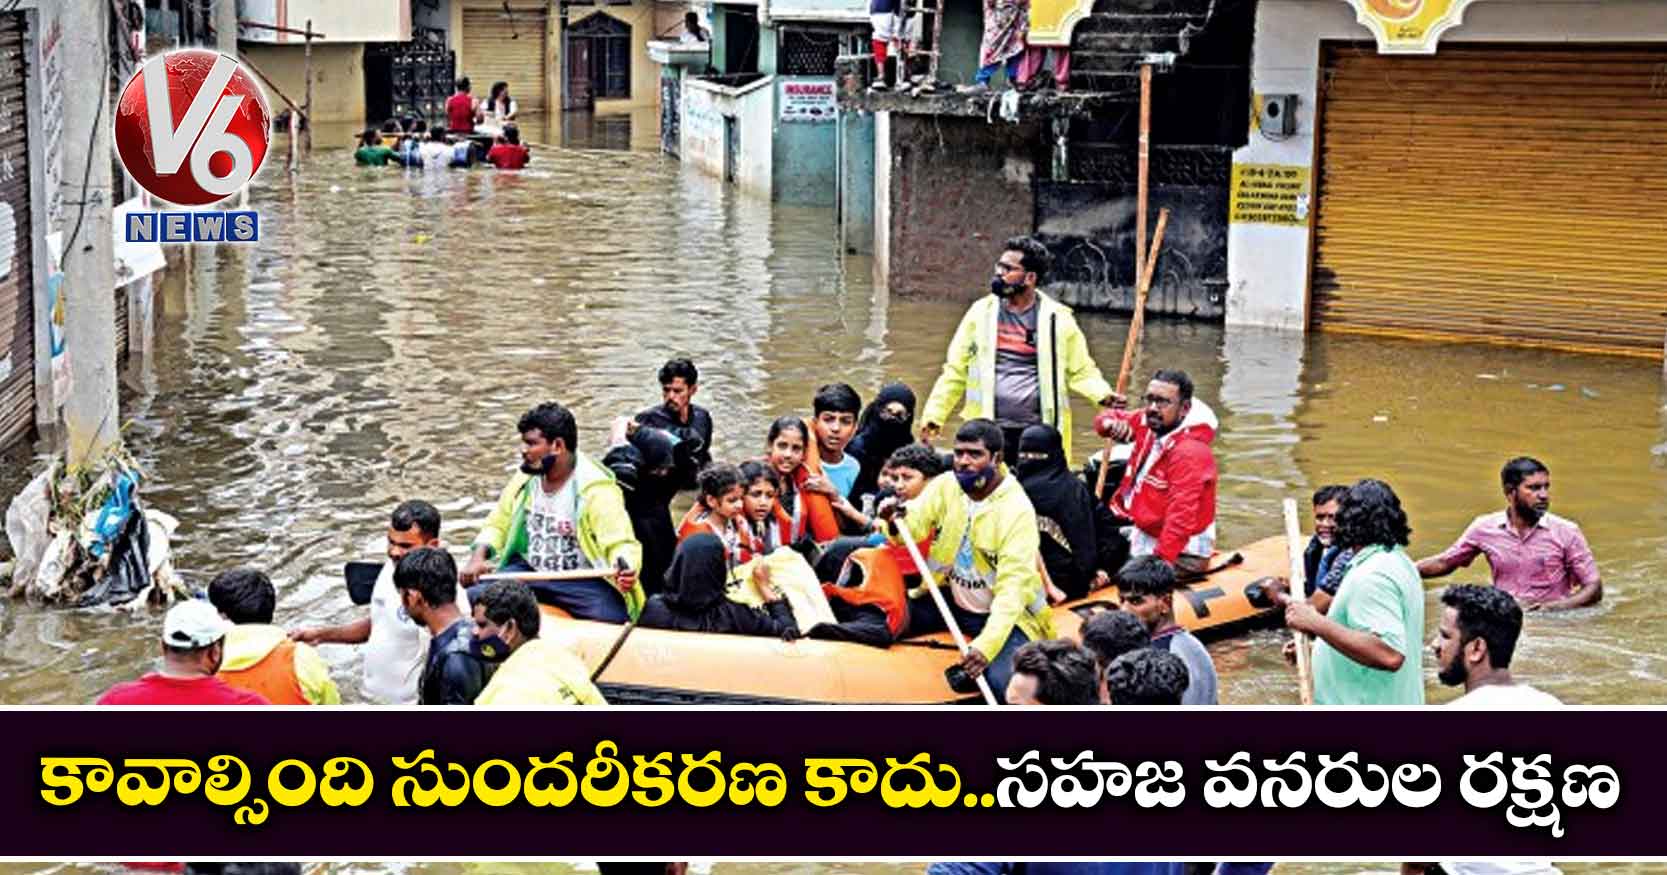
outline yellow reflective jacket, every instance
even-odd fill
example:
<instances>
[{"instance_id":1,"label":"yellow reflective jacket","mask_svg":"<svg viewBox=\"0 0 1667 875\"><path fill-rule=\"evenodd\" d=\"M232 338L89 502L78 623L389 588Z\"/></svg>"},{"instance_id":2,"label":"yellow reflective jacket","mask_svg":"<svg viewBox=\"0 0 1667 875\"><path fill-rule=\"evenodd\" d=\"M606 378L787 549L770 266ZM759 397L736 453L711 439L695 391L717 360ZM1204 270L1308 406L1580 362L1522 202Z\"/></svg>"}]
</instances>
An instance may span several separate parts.
<instances>
[{"instance_id":1,"label":"yellow reflective jacket","mask_svg":"<svg viewBox=\"0 0 1667 875\"><path fill-rule=\"evenodd\" d=\"M993 599L985 628L969 643L993 661L1015 625L1032 641L1054 637L1051 615L1037 561L1039 553L1039 531L1033 507L1019 483L1004 467L1002 480L970 525L975 571L981 575L994 574ZM952 568L968 525L968 500L953 473L942 473L929 482L920 496L906 504L905 528L916 542L931 537L932 547L926 559L941 587L942 571ZM895 543L903 542L896 532L887 535Z\"/></svg>"},{"instance_id":2,"label":"yellow reflective jacket","mask_svg":"<svg viewBox=\"0 0 1667 875\"><path fill-rule=\"evenodd\" d=\"M577 656L556 642L541 638L535 638L520 645L498 668L487 685L477 697L474 704L481 706L522 706L607 705L606 701L589 679L589 672Z\"/></svg>"},{"instance_id":3,"label":"yellow reflective jacket","mask_svg":"<svg viewBox=\"0 0 1667 875\"><path fill-rule=\"evenodd\" d=\"M576 452L574 478L577 490L577 534L581 550L593 566L612 568L622 556L630 568L641 570L642 549L625 508L622 492L612 473L581 452ZM509 481L472 544L473 548L488 547L488 557L497 560L499 568L511 559L524 555L528 545L526 516L531 500L531 488L538 488L532 476L518 471ZM639 614L645 598L640 584L623 594L629 617L634 620Z\"/></svg>"},{"instance_id":4,"label":"yellow reflective jacket","mask_svg":"<svg viewBox=\"0 0 1667 875\"><path fill-rule=\"evenodd\" d=\"M1071 460L1072 420L1067 389L1096 404L1112 392L1089 352L1088 345L1069 308L1038 291L1037 346L1041 421L1056 428L1063 437L1066 458ZM995 384L996 338L1000 299L988 294L970 305L950 343L943 368L929 395L921 417L923 422L945 426L956 405L964 400L962 417L995 419Z\"/></svg>"}]
</instances>

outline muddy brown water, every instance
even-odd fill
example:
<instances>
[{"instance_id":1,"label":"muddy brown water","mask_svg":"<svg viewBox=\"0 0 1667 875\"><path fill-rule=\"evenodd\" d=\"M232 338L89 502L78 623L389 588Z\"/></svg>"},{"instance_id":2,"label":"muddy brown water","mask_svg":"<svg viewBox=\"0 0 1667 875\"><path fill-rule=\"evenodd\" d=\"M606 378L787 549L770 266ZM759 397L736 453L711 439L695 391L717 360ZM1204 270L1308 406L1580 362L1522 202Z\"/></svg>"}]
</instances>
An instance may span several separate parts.
<instances>
[{"instance_id":1,"label":"muddy brown water","mask_svg":"<svg viewBox=\"0 0 1667 875\"><path fill-rule=\"evenodd\" d=\"M151 472L146 499L182 520L177 564L200 572L253 563L278 581L280 623L322 623L356 618L339 579L343 560L372 557L388 512L400 499L426 497L445 512L445 536L456 545L471 538L514 463L516 417L534 402L557 398L577 411L583 450L600 451L609 418L657 401L656 368L672 354L691 354L702 371L697 401L713 410L719 459L758 453L769 419L806 408L817 385L841 378L869 396L886 379L905 379L924 399L970 290L934 289L929 296L892 297L871 282L871 260L837 254L832 210L760 203L655 153L641 135L613 130L601 139L636 143L636 151L541 148L522 174L354 168L346 150L322 149L295 182L269 170L253 198L264 219L258 246L201 250L191 272L176 271L163 283L155 354L123 375L129 442ZM1657 590L1667 566L1667 418L1660 364L1489 347L1427 344L1319 334L1309 337L1164 321L1150 324L1140 369L1183 366L1221 418L1219 521L1226 546L1280 533L1279 501L1323 483L1379 475L1397 487L1410 512L1418 556L1444 548L1475 514L1498 508L1497 468L1512 455L1535 454L1552 466L1554 510L1583 524L1607 583L1602 606L1563 616L1531 615L1515 667L1519 676L1575 704L1667 702L1667 630ZM160 619L0 604L0 703L76 704L151 667ZM1226 703L1294 703L1295 680L1278 656L1279 633L1267 631L1212 645ZM1101 369L1116 370L1127 319L1086 313L1081 320ZM356 650L322 647L348 701L360 701ZM10 501L33 463L14 451L0 470L0 499ZM1078 402L1078 455L1092 446L1089 409ZM1450 699L1428 668L1431 701ZM1485 580L1484 562L1455 578Z\"/></svg>"},{"instance_id":2,"label":"muddy brown water","mask_svg":"<svg viewBox=\"0 0 1667 875\"><path fill-rule=\"evenodd\" d=\"M304 866L304 875L597 875L596 865L582 862L521 863L499 862L364 863L334 862ZM754 862L742 863L711 862L690 864L690 875L923 875L925 863ZM1276 864L1271 875L1399 875L1398 862L1308 862ZM0 863L0 875L136 875L135 871L111 864ZM1563 875L1646 875L1667 871L1667 863L1559 863Z\"/></svg>"}]
</instances>

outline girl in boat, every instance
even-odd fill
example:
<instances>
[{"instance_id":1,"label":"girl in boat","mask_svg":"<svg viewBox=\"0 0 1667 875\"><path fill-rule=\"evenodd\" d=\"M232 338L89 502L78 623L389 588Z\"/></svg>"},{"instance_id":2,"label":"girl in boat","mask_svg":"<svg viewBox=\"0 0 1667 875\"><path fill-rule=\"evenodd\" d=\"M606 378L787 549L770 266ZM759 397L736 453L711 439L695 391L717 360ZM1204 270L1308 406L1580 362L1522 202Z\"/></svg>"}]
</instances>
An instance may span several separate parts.
<instances>
[{"instance_id":1,"label":"girl in boat","mask_svg":"<svg viewBox=\"0 0 1667 875\"><path fill-rule=\"evenodd\" d=\"M713 534L698 531L679 544L666 577L665 591L649 599L639 618L639 625L648 628L779 637L791 641L800 635L791 611L780 590L770 583L767 574L754 574L754 582L767 600L761 609L734 602L725 594L731 583L732 572L723 542Z\"/></svg>"},{"instance_id":2,"label":"girl in boat","mask_svg":"<svg viewBox=\"0 0 1667 875\"><path fill-rule=\"evenodd\" d=\"M744 492L741 473L735 465L714 463L701 470L697 477L700 496L682 521L678 533L680 542L698 533L711 533L722 542L732 567L749 562L757 550L745 519Z\"/></svg>"},{"instance_id":3,"label":"girl in boat","mask_svg":"<svg viewBox=\"0 0 1667 875\"><path fill-rule=\"evenodd\" d=\"M807 460L809 430L804 421L797 416L785 416L773 421L767 436L766 461L777 473L780 479L780 495L774 510L781 543L794 545L807 538L821 544L831 541L840 536L839 525L828 499L822 495L804 490L801 486L816 473Z\"/></svg>"},{"instance_id":4,"label":"girl in boat","mask_svg":"<svg viewBox=\"0 0 1667 875\"><path fill-rule=\"evenodd\" d=\"M779 501L781 479L773 468L764 462L749 459L738 467L741 477L744 512L742 527L752 543L755 554L765 555L784 545L782 528L776 521L775 510Z\"/></svg>"}]
</instances>

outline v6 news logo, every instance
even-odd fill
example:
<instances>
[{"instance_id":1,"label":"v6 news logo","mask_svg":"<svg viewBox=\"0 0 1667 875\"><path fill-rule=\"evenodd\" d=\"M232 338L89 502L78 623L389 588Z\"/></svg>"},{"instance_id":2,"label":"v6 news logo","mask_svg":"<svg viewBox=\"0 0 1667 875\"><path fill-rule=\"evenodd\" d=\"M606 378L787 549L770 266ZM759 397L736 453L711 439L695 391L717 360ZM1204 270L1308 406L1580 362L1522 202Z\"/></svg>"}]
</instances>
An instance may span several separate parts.
<instances>
[{"instance_id":1,"label":"v6 news logo","mask_svg":"<svg viewBox=\"0 0 1667 875\"><path fill-rule=\"evenodd\" d=\"M156 56L147 61L124 86L116 114L114 132L118 156L130 177L157 200L188 207L205 206L235 194L251 181L266 156L270 142L271 117L264 96L248 71L231 57L203 49L185 49ZM127 214L127 242L252 242L258 239L259 221L255 211L198 211L162 210Z\"/></svg>"}]
</instances>

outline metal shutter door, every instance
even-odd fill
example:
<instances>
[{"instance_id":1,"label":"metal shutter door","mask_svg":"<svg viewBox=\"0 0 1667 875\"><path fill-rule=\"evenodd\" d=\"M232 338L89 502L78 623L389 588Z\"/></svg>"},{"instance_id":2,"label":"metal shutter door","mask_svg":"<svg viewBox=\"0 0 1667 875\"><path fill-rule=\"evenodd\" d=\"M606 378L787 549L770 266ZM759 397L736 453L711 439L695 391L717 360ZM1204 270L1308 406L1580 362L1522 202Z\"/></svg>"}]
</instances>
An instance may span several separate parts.
<instances>
[{"instance_id":1,"label":"metal shutter door","mask_svg":"<svg viewBox=\"0 0 1667 875\"><path fill-rule=\"evenodd\" d=\"M1567 48L1445 47L1434 58L1380 56L1369 47L1329 48L1323 76L1312 313L1321 330L1508 343L1661 358L1667 335L1667 74L1667 48Z\"/></svg>"},{"instance_id":2,"label":"metal shutter door","mask_svg":"<svg viewBox=\"0 0 1667 875\"><path fill-rule=\"evenodd\" d=\"M511 6L512 18L501 4L494 8L478 9L466 8L463 13L465 75L471 79L472 93L483 101L490 96L490 86L497 81L506 81L521 114L542 113L546 109L547 8Z\"/></svg>"}]
</instances>

